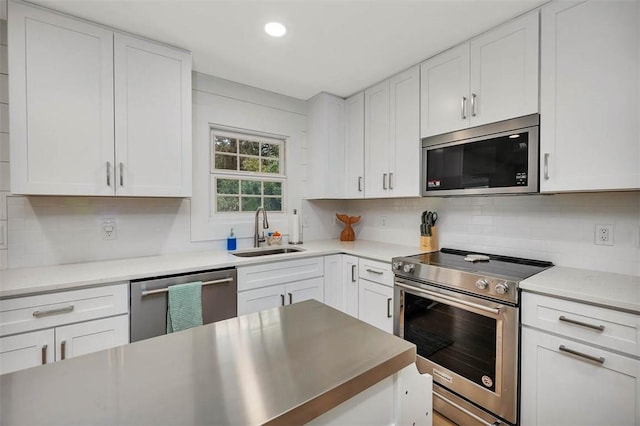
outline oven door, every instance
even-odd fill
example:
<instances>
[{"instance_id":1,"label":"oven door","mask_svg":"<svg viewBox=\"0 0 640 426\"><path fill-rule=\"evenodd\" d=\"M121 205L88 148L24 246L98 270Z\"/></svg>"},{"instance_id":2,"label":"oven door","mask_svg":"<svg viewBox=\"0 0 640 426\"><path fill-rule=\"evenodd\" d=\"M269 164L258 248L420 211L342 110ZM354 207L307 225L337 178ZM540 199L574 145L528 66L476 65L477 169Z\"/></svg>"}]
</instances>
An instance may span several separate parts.
<instances>
[{"instance_id":1,"label":"oven door","mask_svg":"<svg viewBox=\"0 0 640 426\"><path fill-rule=\"evenodd\" d=\"M518 308L454 292L430 285L396 277L394 289L395 295L395 313L394 334L417 345L417 363L420 373L430 373L436 382L511 423L515 423L517 415Z\"/></svg>"}]
</instances>

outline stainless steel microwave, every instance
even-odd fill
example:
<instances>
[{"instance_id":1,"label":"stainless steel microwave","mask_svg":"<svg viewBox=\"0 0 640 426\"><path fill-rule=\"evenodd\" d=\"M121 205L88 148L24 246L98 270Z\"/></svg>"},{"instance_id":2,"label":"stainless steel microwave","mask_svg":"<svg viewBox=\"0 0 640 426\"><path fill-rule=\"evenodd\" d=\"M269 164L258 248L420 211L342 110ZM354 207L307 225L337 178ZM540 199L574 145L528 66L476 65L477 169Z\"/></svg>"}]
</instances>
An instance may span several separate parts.
<instances>
[{"instance_id":1,"label":"stainless steel microwave","mask_svg":"<svg viewBox=\"0 0 640 426\"><path fill-rule=\"evenodd\" d=\"M534 114L517 118L445 134L422 138L421 184L423 196L448 196L535 193L539 191L539 114Z\"/></svg>"}]
</instances>

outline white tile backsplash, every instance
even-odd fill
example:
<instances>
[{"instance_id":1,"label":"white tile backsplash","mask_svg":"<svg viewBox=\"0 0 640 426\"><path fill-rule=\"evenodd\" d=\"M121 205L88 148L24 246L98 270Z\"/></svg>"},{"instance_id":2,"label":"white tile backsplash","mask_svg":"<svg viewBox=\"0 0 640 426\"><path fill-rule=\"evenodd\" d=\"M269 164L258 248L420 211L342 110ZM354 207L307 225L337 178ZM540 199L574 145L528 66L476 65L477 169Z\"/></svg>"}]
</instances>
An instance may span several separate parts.
<instances>
[{"instance_id":1,"label":"white tile backsplash","mask_svg":"<svg viewBox=\"0 0 640 426\"><path fill-rule=\"evenodd\" d=\"M418 246L420 214L422 210L436 210L439 214L438 229L440 246L553 261L557 265L636 275L640 275L640 192L635 192L602 193L491 197L427 198L392 200L354 200L346 202L349 215L362 215L361 223L354 226L357 238ZM594 245L595 224L613 224L615 245L611 247ZM384 227L380 225L382 215L386 218Z\"/></svg>"}]
</instances>

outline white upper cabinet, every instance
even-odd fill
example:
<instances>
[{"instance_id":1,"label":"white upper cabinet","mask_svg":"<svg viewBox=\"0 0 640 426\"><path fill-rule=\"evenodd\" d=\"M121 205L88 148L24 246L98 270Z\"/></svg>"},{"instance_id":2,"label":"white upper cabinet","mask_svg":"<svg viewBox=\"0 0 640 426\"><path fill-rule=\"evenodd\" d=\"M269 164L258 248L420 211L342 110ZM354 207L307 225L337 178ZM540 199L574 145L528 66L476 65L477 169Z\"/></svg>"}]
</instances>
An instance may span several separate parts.
<instances>
[{"instance_id":1,"label":"white upper cabinet","mask_svg":"<svg viewBox=\"0 0 640 426\"><path fill-rule=\"evenodd\" d=\"M364 92L360 92L345 100L345 198L364 198L364 109Z\"/></svg>"},{"instance_id":2,"label":"white upper cabinet","mask_svg":"<svg viewBox=\"0 0 640 426\"><path fill-rule=\"evenodd\" d=\"M191 99L191 57L189 53L128 36L115 33L115 47L115 153L118 181L116 185L118 195L141 196L189 196L191 192Z\"/></svg>"},{"instance_id":3,"label":"white upper cabinet","mask_svg":"<svg viewBox=\"0 0 640 426\"><path fill-rule=\"evenodd\" d=\"M419 196L419 165L420 143L419 132L420 118L419 113L420 103L419 98L420 94L419 67L416 66L408 70L365 90L365 180L365 198Z\"/></svg>"},{"instance_id":4,"label":"white upper cabinet","mask_svg":"<svg viewBox=\"0 0 640 426\"><path fill-rule=\"evenodd\" d=\"M344 179L345 168L344 123L344 99L327 93L321 92L309 100L308 116L307 168L307 185L306 196L313 199L324 198L343 198L345 184Z\"/></svg>"},{"instance_id":5,"label":"white upper cabinet","mask_svg":"<svg viewBox=\"0 0 640 426\"><path fill-rule=\"evenodd\" d=\"M11 191L18 194L70 195L191 196L191 62L190 53L115 33L107 28L26 4L10 2L8 23L11 148Z\"/></svg>"},{"instance_id":6,"label":"white upper cabinet","mask_svg":"<svg viewBox=\"0 0 640 426\"><path fill-rule=\"evenodd\" d=\"M542 9L541 48L541 122L540 130L541 192L640 189L639 68L640 36L639 3L635 1L582 2L553 2Z\"/></svg>"},{"instance_id":7,"label":"white upper cabinet","mask_svg":"<svg viewBox=\"0 0 640 426\"><path fill-rule=\"evenodd\" d=\"M9 2L8 38L10 93L11 166L11 188L13 193L26 194L112 195L115 189L107 184L108 163L114 163L113 66L113 33L103 28L19 3Z\"/></svg>"},{"instance_id":8,"label":"white upper cabinet","mask_svg":"<svg viewBox=\"0 0 640 426\"><path fill-rule=\"evenodd\" d=\"M538 12L533 12L506 23L468 42L427 60L421 64L421 137L425 137L512 118L538 112L539 24Z\"/></svg>"}]
</instances>

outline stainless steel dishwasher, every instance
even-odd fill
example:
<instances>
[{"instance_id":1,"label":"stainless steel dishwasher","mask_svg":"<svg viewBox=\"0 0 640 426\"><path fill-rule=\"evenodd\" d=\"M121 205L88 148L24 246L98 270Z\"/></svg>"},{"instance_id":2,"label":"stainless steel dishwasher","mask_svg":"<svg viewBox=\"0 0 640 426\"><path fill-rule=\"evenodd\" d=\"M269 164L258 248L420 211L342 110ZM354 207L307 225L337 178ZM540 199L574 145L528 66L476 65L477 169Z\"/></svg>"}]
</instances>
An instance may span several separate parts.
<instances>
[{"instance_id":1,"label":"stainless steel dishwasher","mask_svg":"<svg viewBox=\"0 0 640 426\"><path fill-rule=\"evenodd\" d=\"M202 309L203 323L207 324L237 316L237 289L236 268L202 271L186 274L157 277L130 281L130 341L133 342L166 334L166 324L168 289L172 285L188 283L198 281L202 281Z\"/></svg>"}]
</instances>

